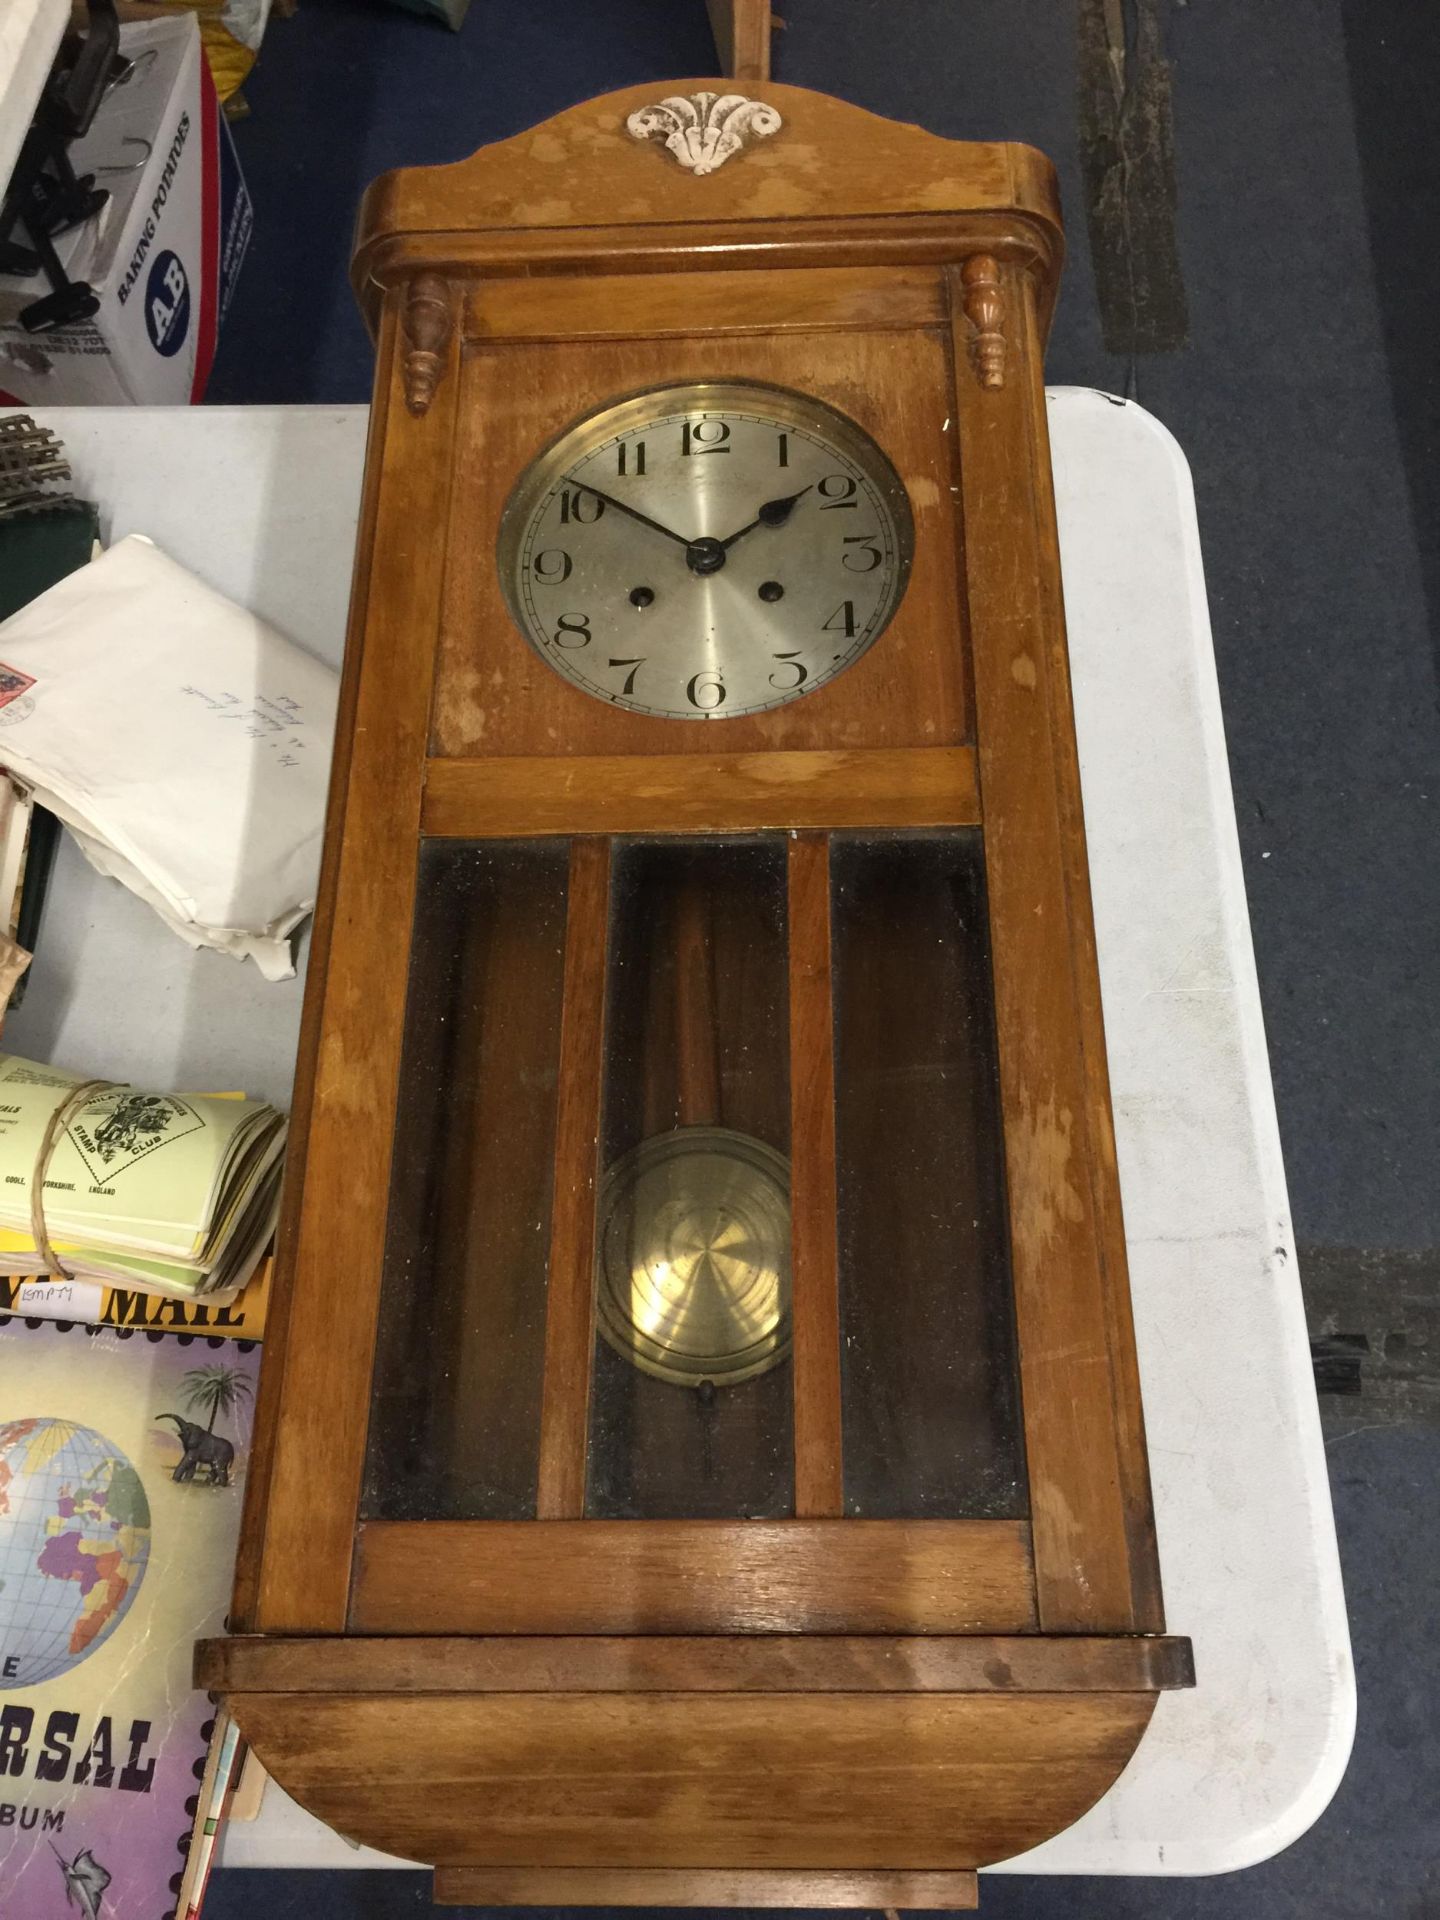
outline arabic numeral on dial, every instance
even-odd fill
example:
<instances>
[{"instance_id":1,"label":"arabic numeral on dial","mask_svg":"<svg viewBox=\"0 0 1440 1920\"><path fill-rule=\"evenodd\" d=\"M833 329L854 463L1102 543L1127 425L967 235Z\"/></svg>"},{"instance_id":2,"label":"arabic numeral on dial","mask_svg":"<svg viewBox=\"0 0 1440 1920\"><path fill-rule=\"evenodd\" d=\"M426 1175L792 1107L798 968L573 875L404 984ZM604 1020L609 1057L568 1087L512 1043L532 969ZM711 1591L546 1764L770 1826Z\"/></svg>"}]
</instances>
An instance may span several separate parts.
<instances>
[{"instance_id":1,"label":"arabic numeral on dial","mask_svg":"<svg viewBox=\"0 0 1440 1920\"><path fill-rule=\"evenodd\" d=\"M883 556L877 543L878 537L875 533L858 536L844 536L843 544L842 564L849 570L862 573L873 571L881 564ZM851 552L852 547L859 552Z\"/></svg>"},{"instance_id":2,"label":"arabic numeral on dial","mask_svg":"<svg viewBox=\"0 0 1440 1920\"><path fill-rule=\"evenodd\" d=\"M846 599L822 625L822 631L831 632L842 632L846 638L854 637L856 630L855 614L853 601Z\"/></svg>"},{"instance_id":3,"label":"arabic numeral on dial","mask_svg":"<svg viewBox=\"0 0 1440 1920\"><path fill-rule=\"evenodd\" d=\"M562 549L546 549L536 553L529 563L532 578L540 584L559 584L568 579L572 570L571 556Z\"/></svg>"},{"instance_id":4,"label":"arabic numeral on dial","mask_svg":"<svg viewBox=\"0 0 1440 1920\"><path fill-rule=\"evenodd\" d=\"M639 667L644 664L647 657L638 657L634 658L610 658L608 664L610 668L630 668L621 690L623 695L630 696L633 692Z\"/></svg>"},{"instance_id":5,"label":"arabic numeral on dial","mask_svg":"<svg viewBox=\"0 0 1440 1920\"><path fill-rule=\"evenodd\" d=\"M808 670L796 652L774 654L772 657L778 662L783 663L782 671L787 670L794 672L795 678L780 678L773 670L769 676L769 685L780 691L795 691L803 685L808 677Z\"/></svg>"},{"instance_id":6,"label":"arabic numeral on dial","mask_svg":"<svg viewBox=\"0 0 1440 1920\"><path fill-rule=\"evenodd\" d=\"M584 525L595 524L602 516L605 509L605 502L589 491L582 489L571 490L563 489L560 494L560 520L562 525L573 523Z\"/></svg>"},{"instance_id":7,"label":"arabic numeral on dial","mask_svg":"<svg viewBox=\"0 0 1440 1920\"><path fill-rule=\"evenodd\" d=\"M617 460L617 473L619 477L644 477L646 470L646 447L643 439L629 445L623 441L618 443Z\"/></svg>"},{"instance_id":8,"label":"arabic numeral on dial","mask_svg":"<svg viewBox=\"0 0 1440 1920\"><path fill-rule=\"evenodd\" d=\"M824 477L818 484L818 491L822 497L822 510L835 510L854 507L858 504L855 498L858 484L853 476L842 474L832 474Z\"/></svg>"},{"instance_id":9,"label":"arabic numeral on dial","mask_svg":"<svg viewBox=\"0 0 1440 1920\"><path fill-rule=\"evenodd\" d=\"M685 421L682 431L682 457L697 454L729 451L730 426L724 422L703 417L694 422Z\"/></svg>"},{"instance_id":10,"label":"arabic numeral on dial","mask_svg":"<svg viewBox=\"0 0 1440 1920\"><path fill-rule=\"evenodd\" d=\"M687 684L686 695L690 704L699 711L713 711L725 703L726 689L719 671L707 670L695 674Z\"/></svg>"},{"instance_id":11,"label":"arabic numeral on dial","mask_svg":"<svg viewBox=\"0 0 1440 1920\"><path fill-rule=\"evenodd\" d=\"M553 643L560 648L575 649L588 645L592 638L586 614L566 614L559 617L556 632L552 635Z\"/></svg>"}]
</instances>

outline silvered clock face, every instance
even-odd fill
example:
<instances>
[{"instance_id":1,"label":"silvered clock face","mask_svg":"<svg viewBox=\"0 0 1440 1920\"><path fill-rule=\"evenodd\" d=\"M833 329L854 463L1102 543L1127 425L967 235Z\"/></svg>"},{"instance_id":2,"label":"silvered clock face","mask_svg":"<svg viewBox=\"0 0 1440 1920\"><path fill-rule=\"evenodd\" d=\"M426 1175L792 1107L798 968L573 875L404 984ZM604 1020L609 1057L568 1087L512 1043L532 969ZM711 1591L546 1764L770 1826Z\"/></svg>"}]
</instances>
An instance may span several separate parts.
<instances>
[{"instance_id":1,"label":"silvered clock face","mask_svg":"<svg viewBox=\"0 0 1440 1920\"><path fill-rule=\"evenodd\" d=\"M869 435L822 402L760 384L704 383L658 389L617 403L574 424L524 471L506 506L499 542L500 577L514 618L537 651L566 680L607 703L652 716L710 721L777 708L826 684L873 645L891 618L906 588L913 538L908 499L895 469Z\"/></svg>"}]
</instances>

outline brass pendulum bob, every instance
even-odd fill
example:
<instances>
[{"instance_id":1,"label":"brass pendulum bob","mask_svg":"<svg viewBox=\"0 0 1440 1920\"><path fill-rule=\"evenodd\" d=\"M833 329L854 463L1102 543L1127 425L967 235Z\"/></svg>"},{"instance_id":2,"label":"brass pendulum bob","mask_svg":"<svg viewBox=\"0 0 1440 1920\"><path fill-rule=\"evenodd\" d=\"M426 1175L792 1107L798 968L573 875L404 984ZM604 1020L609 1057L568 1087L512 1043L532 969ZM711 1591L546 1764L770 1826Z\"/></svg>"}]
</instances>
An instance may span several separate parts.
<instances>
[{"instance_id":1,"label":"brass pendulum bob","mask_svg":"<svg viewBox=\"0 0 1440 1920\"><path fill-rule=\"evenodd\" d=\"M691 881L679 888L673 925L678 1126L643 1141L609 1166L601 1187L597 1257L597 1318L602 1335L614 1349L651 1376L713 1394L714 1389L763 1374L787 1356L790 1344L790 1209L788 1160L764 1141L724 1126L709 902L700 883Z\"/></svg>"}]
</instances>

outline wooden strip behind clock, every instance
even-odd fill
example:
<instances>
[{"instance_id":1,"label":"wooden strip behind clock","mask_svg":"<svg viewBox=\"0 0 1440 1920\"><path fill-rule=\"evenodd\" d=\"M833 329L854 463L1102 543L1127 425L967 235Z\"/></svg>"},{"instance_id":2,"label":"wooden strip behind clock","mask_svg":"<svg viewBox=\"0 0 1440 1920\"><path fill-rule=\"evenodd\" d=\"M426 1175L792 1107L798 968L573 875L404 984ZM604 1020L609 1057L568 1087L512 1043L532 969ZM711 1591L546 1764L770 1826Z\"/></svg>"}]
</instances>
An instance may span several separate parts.
<instances>
[{"instance_id":1,"label":"wooden strip behind clock","mask_svg":"<svg viewBox=\"0 0 1440 1920\"><path fill-rule=\"evenodd\" d=\"M1027 147L953 143L789 86L752 101L705 81L610 94L452 166L387 175L364 201L353 272L379 358L325 864L307 989L281 1255L231 1636L201 1647L197 1667L283 1788L346 1835L434 1867L437 1899L478 1903L965 1907L976 1872L1065 1828L1117 1778L1164 1688L1190 1683L1189 1642L1164 1637L1085 860L1040 368L1062 251L1053 170Z\"/></svg>"}]
</instances>

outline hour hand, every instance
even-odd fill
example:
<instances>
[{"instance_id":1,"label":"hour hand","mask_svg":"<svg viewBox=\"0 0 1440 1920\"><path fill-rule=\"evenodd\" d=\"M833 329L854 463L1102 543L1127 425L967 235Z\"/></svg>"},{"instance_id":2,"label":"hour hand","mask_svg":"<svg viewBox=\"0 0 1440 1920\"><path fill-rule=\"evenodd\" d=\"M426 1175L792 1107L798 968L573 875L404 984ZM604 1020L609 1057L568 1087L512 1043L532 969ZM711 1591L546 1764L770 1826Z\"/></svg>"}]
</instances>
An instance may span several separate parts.
<instances>
[{"instance_id":1,"label":"hour hand","mask_svg":"<svg viewBox=\"0 0 1440 1920\"><path fill-rule=\"evenodd\" d=\"M666 527L619 499L609 495L575 476L567 476L566 483L574 488L588 492L600 501L683 546L689 546L690 542L683 536Z\"/></svg>"},{"instance_id":2,"label":"hour hand","mask_svg":"<svg viewBox=\"0 0 1440 1920\"><path fill-rule=\"evenodd\" d=\"M759 526L778 527L786 523L797 502L812 489L808 486L793 494L768 501L760 506L755 519L718 544L722 550L727 550L742 537Z\"/></svg>"}]
</instances>

